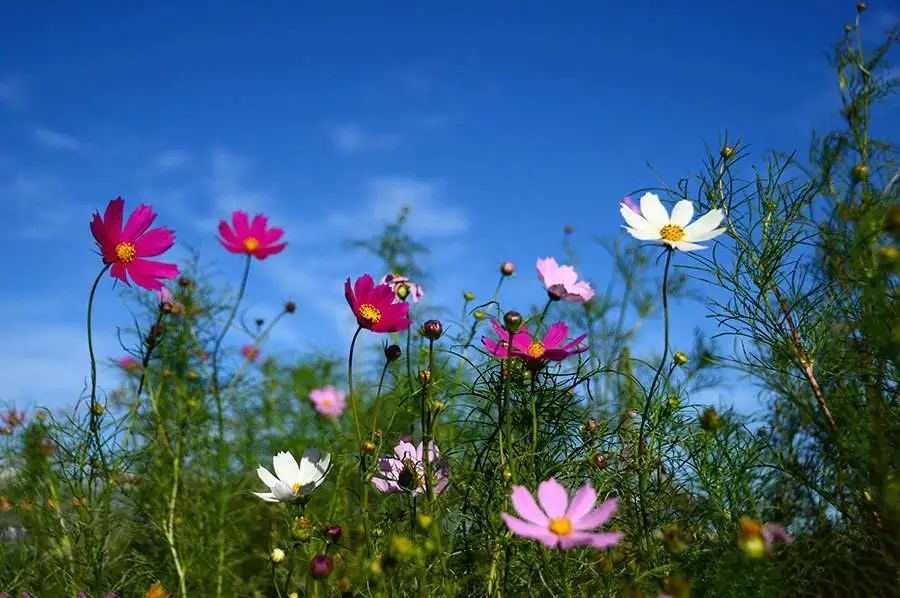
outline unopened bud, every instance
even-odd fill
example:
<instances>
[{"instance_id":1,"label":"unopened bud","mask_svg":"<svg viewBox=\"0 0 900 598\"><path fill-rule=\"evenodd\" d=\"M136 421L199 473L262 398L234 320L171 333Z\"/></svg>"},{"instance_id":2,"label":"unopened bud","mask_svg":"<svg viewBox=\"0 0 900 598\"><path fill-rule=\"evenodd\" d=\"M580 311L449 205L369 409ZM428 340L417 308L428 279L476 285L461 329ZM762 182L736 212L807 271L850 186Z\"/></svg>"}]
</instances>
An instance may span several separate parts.
<instances>
[{"instance_id":1,"label":"unopened bud","mask_svg":"<svg viewBox=\"0 0 900 598\"><path fill-rule=\"evenodd\" d=\"M689 361L688 356L684 353L679 351L674 354L673 359L675 365L680 366L684 365Z\"/></svg>"},{"instance_id":2,"label":"unopened bud","mask_svg":"<svg viewBox=\"0 0 900 598\"><path fill-rule=\"evenodd\" d=\"M418 525L423 529L428 529L433 521L433 516L429 514L424 513L420 513L417 517Z\"/></svg>"},{"instance_id":3,"label":"unopened bud","mask_svg":"<svg viewBox=\"0 0 900 598\"><path fill-rule=\"evenodd\" d=\"M564 226L564 232L566 235L570 235L574 232L574 228L570 225L568 225L568 224Z\"/></svg>"},{"instance_id":4,"label":"unopened bud","mask_svg":"<svg viewBox=\"0 0 900 598\"><path fill-rule=\"evenodd\" d=\"M321 579L327 577L332 573L334 566L332 559L328 556L324 554L319 554L314 556L310 565L310 573L312 577Z\"/></svg>"},{"instance_id":5,"label":"unopened bud","mask_svg":"<svg viewBox=\"0 0 900 598\"><path fill-rule=\"evenodd\" d=\"M707 407L704 411L701 417L700 422L702 428L707 431L716 431L721 425L721 418L713 407Z\"/></svg>"},{"instance_id":6,"label":"unopened bud","mask_svg":"<svg viewBox=\"0 0 900 598\"><path fill-rule=\"evenodd\" d=\"M396 294L399 299L404 300L409 296L410 290L408 285L404 283L400 283L396 288Z\"/></svg>"},{"instance_id":7,"label":"unopened bud","mask_svg":"<svg viewBox=\"0 0 900 598\"><path fill-rule=\"evenodd\" d=\"M420 383L424 384L428 383L431 379L431 373L429 369L424 369L419 371L418 375L418 379Z\"/></svg>"},{"instance_id":8,"label":"unopened bud","mask_svg":"<svg viewBox=\"0 0 900 598\"><path fill-rule=\"evenodd\" d=\"M362 451L366 454L373 454L377 448L374 442L366 440L362 443L361 447Z\"/></svg>"},{"instance_id":9,"label":"unopened bud","mask_svg":"<svg viewBox=\"0 0 900 598\"><path fill-rule=\"evenodd\" d=\"M277 564L282 562L285 558L285 553L281 548L276 548L272 550L270 555L270 559L273 563Z\"/></svg>"},{"instance_id":10,"label":"unopened bud","mask_svg":"<svg viewBox=\"0 0 900 598\"><path fill-rule=\"evenodd\" d=\"M394 344L385 347L384 352L385 357L388 362L393 362L400 358L402 353L401 349L398 345Z\"/></svg>"},{"instance_id":11,"label":"unopened bud","mask_svg":"<svg viewBox=\"0 0 900 598\"><path fill-rule=\"evenodd\" d=\"M863 181L867 179L869 174L869 168L865 163L860 163L853 166L852 171L852 176L855 181Z\"/></svg>"},{"instance_id":12,"label":"unopened bud","mask_svg":"<svg viewBox=\"0 0 900 598\"><path fill-rule=\"evenodd\" d=\"M509 311L505 313L503 318L504 322L504 328L509 332L514 334L518 332L522 325L523 321L521 314L515 311Z\"/></svg>"},{"instance_id":13,"label":"unopened bud","mask_svg":"<svg viewBox=\"0 0 900 598\"><path fill-rule=\"evenodd\" d=\"M327 539L331 542L336 542L341 537L342 533L342 528L339 526L331 526L326 530L325 535Z\"/></svg>"},{"instance_id":14,"label":"unopened bud","mask_svg":"<svg viewBox=\"0 0 900 598\"><path fill-rule=\"evenodd\" d=\"M291 534L294 539L300 541L307 541L315 534L315 528L311 521L306 516L301 516L296 518L295 518L291 528Z\"/></svg>"},{"instance_id":15,"label":"unopened bud","mask_svg":"<svg viewBox=\"0 0 900 598\"><path fill-rule=\"evenodd\" d=\"M511 470L507 467L505 468L504 468L502 473L503 477L504 480L507 481L511 480L512 476L512 474Z\"/></svg>"},{"instance_id":16,"label":"unopened bud","mask_svg":"<svg viewBox=\"0 0 900 598\"><path fill-rule=\"evenodd\" d=\"M296 309L296 305L293 301L289 301L284 304L284 311L289 314L291 314L295 313Z\"/></svg>"},{"instance_id":17,"label":"unopened bud","mask_svg":"<svg viewBox=\"0 0 900 598\"><path fill-rule=\"evenodd\" d=\"M482 320L486 318L487 317L485 313L481 310L475 310L473 313L473 317L477 320Z\"/></svg>"},{"instance_id":18,"label":"unopened bud","mask_svg":"<svg viewBox=\"0 0 900 598\"><path fill-rule=\"evenodd\" d=\"M592 432L596 432L600 426L595 418L590 418L587 423L586 426L588 431Z\"/></svg>"},{"instance_id":19,"label":"unopened bud","mask_svg":"<svg viewBox=\"0 0 900 598\"><path fill-rule=\"evenodd\" d=\"M844 25L844 29L845 33L850 33L853 31L853 27L851 24L847 23Z\"/></svg>"},{"instance_id":20,"label":"unopened bud","mask_svg":"<svg viewBox=\"0 0 900 598\"><path fill-rule=\"evenodd\" d=\"M465 301L470 301L474 300L475 296L472 292L468 291L464 291L463 293L463 297Z\"/></svg>"},{"instance_id":21,"label":"unopened bud","mask_svg":"<svg viewBox=\"0 0 900 598\"><path fill-rule=\"evenodd\" d=\"M510 261L506 261L501 264L500 269L502 276L511 276L515 271L515 265Z\"/></svg>"},{"instance_id":22,"label":"unopened bud","mask_svg":"<svg viewBox=\"0 0 900 598\"><path fill-rule=\"evenodd\" d=\"M735 153L735 148L729 145L726 145L721 148L720 152L720 156L725 160L730 159Z\"/></svg>"},{"instance_id":23,"label":"unopened bud","mask_svg":"<svg viewBox=\"0 0 900 598\"><path fill-rule=\"evenodd\" d=\"M438 320L433 319L425 322L422 327L422 335L433 341L439 339L443 332L443 328L442 323Z\"/></svg>"},{"instance_id":24,"label":"unopened bud","mask_svg":"<svg viewBox=\"0 0 900 598\"><path fill-rule=\"evenodd\" d=\"M102 404L98 402L94 402L91 406L91 410L94 415L100 416L105 412L105 408Z\"/></svg>"},{"instance_id":25,"label":"unopened bud","mask_svg":"<svg viewBox=\"0 0 900 598\"><path fill-rule=\"evenodd\" d=\"M179 278L178 283L181 287L189 287L193 284L190 278L186 276L182 276L184 277Z\"/></svg>"},{"instance_id":26,"label":"unopened bud","mask_svg":"<svg viewBox=\"0 0 900 598\"><path fill-rule=\"evenodd\" d=\"M678 409L680 405L680 401L678 395L674 394L670 394L667 403L669 408L674 411Z\"/></svg>"},{"instance_id":27,"label":"unopened bud","mask_svg":"<svg viewBox=\"0 0 900 598\"><path fill-rule=\"evenodd\" d=\"M591 462L594 467L599 470L603 470L607 467L608 463L608 459L605 455L600 453L595 453L591 458Z\"/></svg>"},{"instance_id":28,"label":"unopened bud","mask_svg":"<svg viewBox=\"0 0 900 598\"><path fill-rule=\"evenodd\" d=\"M446 409L446 404L440 400L437 400L433 401L432 406L433 410L437 413L441 412Z\"/></svg>"},{"instance_id":29,"label":"unopened bud","mask_svg":"<svg viewBox=\"0 0 900 598\"><path fill-rule=\"evenodd\" d=\"M862 2L857 2L856 7L857 11L861 13L861 12L865 11L867 7L866 3Z\"/></svg>"}]
</instances>

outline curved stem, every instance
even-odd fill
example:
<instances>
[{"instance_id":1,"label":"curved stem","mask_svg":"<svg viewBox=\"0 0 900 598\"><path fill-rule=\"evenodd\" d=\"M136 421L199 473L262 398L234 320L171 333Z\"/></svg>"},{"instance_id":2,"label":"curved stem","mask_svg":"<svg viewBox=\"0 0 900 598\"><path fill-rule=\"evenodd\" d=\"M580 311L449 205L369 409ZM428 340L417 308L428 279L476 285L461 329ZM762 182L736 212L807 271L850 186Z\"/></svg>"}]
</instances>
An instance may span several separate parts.
<instances>
[{"instance_id":1,"label":"curved stem","mask_svg":"<svg viewBox=\"0 0 900 598\"><path fill-rule=\"evenodd\" d=\"M352 338L348 358L348 392L355 425L359 455L359 477L362 495L361 504L361 512L367 547L371 553L372 541L369 533L368 516L368 503L369 489L366 477L367 468L366 457L362 439L362 430L359 417L359 409L358 400L353 389L353 360L356 342L363 328L359 325Z\"/></svg>"},{"instance_id":2,"label":"curved stem","mask_svg":"<svg viewBox=\"0 0 900 598\"><path fill-rule=\"evenodd\" d=\"M87 337L91 371L91 388L90 417L89 424L92 437L96 437L97 433L99 414L96 399L97 380L96 367L96 360L94 352L92 334L92 311L95 294L100 281L102 277L113 264L106 264L98 274L93 283L90 291L87 309ZM97 445L97 450L102 454L99 438L95 438Z\"/></svg>"},{"instance_id":3,"label":"curved stem","mask_svg":"<svg viewBox=\"0 0 900 598\"><path fill-rule=\"evenodd\" d=\"M391 362L386 359L380 377L376 395L374 401L372 423L372 437L374 437L377 429L377 422L379 410L381 394L382 394L383 385L387 369Z\"/></svg>"}]
</instances>

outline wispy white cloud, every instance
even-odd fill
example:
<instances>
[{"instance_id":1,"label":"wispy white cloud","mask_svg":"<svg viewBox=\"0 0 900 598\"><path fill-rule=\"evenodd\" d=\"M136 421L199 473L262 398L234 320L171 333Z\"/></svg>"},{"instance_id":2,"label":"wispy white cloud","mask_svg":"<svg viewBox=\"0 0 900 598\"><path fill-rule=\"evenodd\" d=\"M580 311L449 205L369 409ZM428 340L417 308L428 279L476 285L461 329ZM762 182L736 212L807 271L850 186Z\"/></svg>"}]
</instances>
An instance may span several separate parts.
<instances>
[{"instance_id":1,"label":"wispy white cloud","mask_svg":"<svg viewBox=\"0 0 900 598\"><path fill-rule=\"evenodd\" d=\"M72 201L62 181L54 176L41 173L27 172L18 172L7 180L0 179L0 204L10 209L15 213L28 216L19 220L14 228L4 231L4 234L39 240L54 237L61 230L70 225L73 219L84 219L84 213L90 213L90 208L78 202Z\"/></svg>"},{"instance_id":2,"label":"wispy white cloud","mask_svg":"<svg viewBox=\"0 0 900 598\"><path fill-rule=\"evenodd\" d=\"M81 148L81 143L78 139L71 135L52 130L45 127L36 127L33 131L33 138L37 144L48 149L56 150L75 151Z\"/></svg>"},{"instance_id":3,"label":"wispy white cloud","mask_svg":"<svg viewBox=\"0 0 900 598\"><path fill-rule=\"evenodd\" d=\"M347 154L356 154L371 151L387 150L395 148L399 143L400 139L397 135L382 133L371 133L364 130L357 123L344 123L331 128L330 135L333 145L339 152Z\"/></svg>"},{"instance_id":4,"label":"wispy white cloud","mask_svg":"<svg viewBox=\"0 0 900 598\"><path fill-rule=\"evenodd\" d=\"M25 86L22 80L18 77L8 76L0 80L0 103L16 107L23 107L27 102L27 96Z\"/></svg>"},{"instance_id":5,"label":"wispy white cloud","mask_svg":"<svg viewBox=\"0 0 900 598\"><path fill-rule=\"evenodd\" d=\"M181 169L191 165L192 161L191 155L187 151L178 149L162 151L152 158L151 162L155 169L159 171L169 171Z\"/></svg>"}]
</instances>

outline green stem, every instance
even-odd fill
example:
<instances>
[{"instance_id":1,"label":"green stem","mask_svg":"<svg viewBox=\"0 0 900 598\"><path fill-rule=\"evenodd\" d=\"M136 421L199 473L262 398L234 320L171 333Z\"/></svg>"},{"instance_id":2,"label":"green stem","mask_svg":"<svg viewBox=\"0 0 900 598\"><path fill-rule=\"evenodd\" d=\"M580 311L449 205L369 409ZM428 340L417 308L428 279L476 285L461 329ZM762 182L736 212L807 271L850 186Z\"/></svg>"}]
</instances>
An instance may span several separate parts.
<instances>
[{"instance_id":1,"label":"green stem","mask_svg":"<svg viewBox=\"0 0 900 598\"><path fill-rule=\"evenodd\" d=\"M90 434L89 446L92 439L96 444L96 448L101 461L103 457L102 448L102 444L99 437L99 407L96 396L97 392L97 384L96 361L93 345L92 330L92 318L93 304L97 288L102 277L113 264L106 264L98 274L92 285L89 297L87 309L87 337L91 371L91 390L89 426Z\"/></svg>"},{"instance_id":2,"label":"green stem","mask_svg":"<svg viewBox=\"0 0 900 598\"><path fill-rule=\"evenodd\" d=\"M364 534L369 552L372 548L372 540L369 533L368 512L368 483L366 479L367 468L365 451L363 446L362 431L359 416L359 402L353 389L353 360L356 343L360 333L364 329L359 325L352 338L348 358L348 393L355 425L359 455L359 477L362 495L361 506L361 513L363 521Z\"/></svg>"}]
</instances>

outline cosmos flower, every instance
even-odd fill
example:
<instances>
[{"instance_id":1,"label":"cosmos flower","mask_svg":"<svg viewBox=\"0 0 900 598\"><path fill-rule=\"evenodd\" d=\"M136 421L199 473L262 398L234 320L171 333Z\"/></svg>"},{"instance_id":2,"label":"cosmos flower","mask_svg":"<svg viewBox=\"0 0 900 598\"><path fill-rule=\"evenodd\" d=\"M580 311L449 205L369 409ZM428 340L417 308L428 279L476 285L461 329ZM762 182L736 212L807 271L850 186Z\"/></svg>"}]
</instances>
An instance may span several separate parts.
<instances>
[{"instance_id":1,"label":"cosmos flower","mask_svg":"<svg viewBox=\"0 0 900 598\"><path fill-rule=\"evenodd\" d=\"M410 297L414 303L418 303L424 295L424 291L421 285L413 282L406 276L391 273L386 275L381 279L380 284L385 284L391 287L399 300L405 300Z\"/></svg>"},{"instance_id":2,"label":"cosmos flower","mask_svg":"<svg viewBox=\"0 0 900 598\"><path fill-rule=\"evenodd\" d=\"M26 415L24 411L18 411L14 409L10 409L3 417L3 419L10 427L15 427L25 422Z\"/></svg>"},{"instance_id":3,"label":"cosmos flower","mask_svg":"<svg viewBox=\"0 0 900 598\"><path fill-rule=\"evenodd\" d=\"M322 454L318 449L310 448L305 450L299 465L291 453L283 451L273 457L274 475L262 466L258 467L257 474L264 484L269 488L269 492L253 492L256 496L267 502L290 502L315 490L323 481L327 474L330 462L330 454Z\"/></svg>"},{"instance_id":4,"label":"cosmos flower","mask_svg":"<svg viewBox=\"0 0 900 598\"><path fill-rule=\"evenodd\" d=\"M423 449L423 442L415 445L405 440L400 440L394 449L394 454L381 457L378 463L378 476L372 479L373 485L381 492L390 493L405 492L416 496L426 492L425 471ZM435 497L441 493L449 482L449 464L444 460L440 460L440 454L437 445L431 441L428 455L432 470L433 479L432 484Z\"/></svg>"},{"instance_id":5,"label":"cosmos flower","mask_svg":"<svg viewBox=\"0 0 900 598\"><path fill-rule=\"evenodd\" d=\"M342 413L346 406L346 394L338 390L333 385L329 385L322 388L312 390L309 394L309 399L313 404L316 411L320 414L327 417L339 417Z\"/></svg>"},{"instance_id":6,"label":"cosmos flower","mask_svg":"<svg viewBox=\"0 0 900 598\"><path fill-rule=\"evenodd\" d=\"M583 303L590 300L595 294L589 283L577 280L578 276L573 267L568 265L560 266L554 258L549 258L538 259L536 265L538 276L546 288L551 299L568 301L574 303Z\"/></svg>"},{"instance_id":7,"label":"cosmos flower","mask_svg":"<svg viewBox=\"0 0 900 598\"><path fill-rule=\"evenodd\" d=\"M621 204L629 208L638 215L643 217L641 210L639 205L635 204L631 197L627 195L623 197Z\"/></svg>"},{"instance_id":8,"label":"cosmos flower","mask_svg":"<svg viewBox=\"0 0 900 598\"><path fill-rule=\"evenodd\" d=\"M619 532L596 532L595 529L607 522L616 510L617 498L607 499L594 510L597 494L590 484L586 484L577 491L570 501L566 489L554 479L550 478L538 485L538 503L525 486L513 486L511 497L512 505L519 517L504 512L500 514L509 529L517 535L537 540L551 548L558 547L568 549L578 546L592 546L596 548L606 548L620 541L625 535Z\"/></svg>"},{"instance_id":9,"label":"cosmos flower","mask_svg":"<svg viewBox=\"0 0 900 598\"><path fill-rule=\"evenodd\" d=\"M164 227L160 227L148 230L156 216L151 207L144 205L139 206L129 217L123 228L123 220L124 200L120 197L109 202L102 219L98 211L94 213L90 225L91 231L101 253L104 264L112 264L111 276L120 280L130 287L129 276L136 285L151 290L158 290L163 287L160 279L175 279L179 273L178 266L145 259L149 257L159 256L173 246L175 238L174 232Z\"/></svg>"},{"instance_id":10,"label":"cosmos flower","mask_svg":"<svg viewBox=\"0 0 900 598\"><path fill-rule=\"evenodd\" d=\"M408 317L409 304L405 302L395 303L395 294L389 285L383 284L376 286L370 274L363 274L355 283L351 289L350 277L345 281L345 297L356 317L359 326L379 333L403 331L413 323Z\"/></svg>"},{"instance_id":11,"label":"cosmos flower","mask_svg":"<svg viewBox=\"0 0 900 598\"><path fill-rule=\"evenodd\" d=\"M656 194L646 193L641 197L639 213L624 202L620 206L620 212L627 224L625 228L636 240L657 241L674 249L690 251L706 248L696 243L714 238L726 231L719 226L724 217L724 212L719 209L711 210L689 225L694 213L694 207L690 201L682 200L676 203L670 216Z\"/></svg>"},{"instance_id":12,"label":"cosmos flower","mask_svg":"<svg viewBox=\"0 0 900 598\"><path fill-rule=\"evenodd\" d=\"M248 215L244 212L239 210L232 213L232 227L225 221L220 221L219 227L220 241L228 252L248 254L261 260L282 251L288 243L278 243L284 233L283 229L275 227L268 228L267 217L261 213L254 216L252 223L249 222Z\"/></svg>"},{"instance_id":13,"label":"cosmos flower","mask_svg":"<svg viewBox=\"0 0 900 598\"><path fill-rule=\"evenodd\" d=\"M241 349L241 353L247 360L254 361L259 359L260 355L260 350L256 345L252 344L245 344Z\"/></svg>"},{"instance_id":14,"label":"cosmos flower","mask_svg":"<svg viewBox=\"0 0 900 598\"><path fill-rule=\"evenodd\" d=\"M548 361L560 361L572 355L586 351L589 347L580 345L587 335L582 335L563 345L568 335L568 327L562 322L557 322L550 326L542 340L537 340L533 338L527 328L523 326L512 338L512 349L510 352L508 340L509 334L499 323L492 319L491 322L497 334L501 340L496 341L486 337L481 338L483 343L491 354L501 358L511 357L525 360L531 368L539 368Z\"/></svg>"},{"instance_id":15,"label":"cosmos flower","mask_svg":"<svg viewBox=\"0 0 900 598\"><path fill-rule=\"evenodd\" d=\"M117 360L117 365L129 373L133 373L141 369L141 362L132 356L127 355L122 357Z\"/></svg>"}]
</instances>

